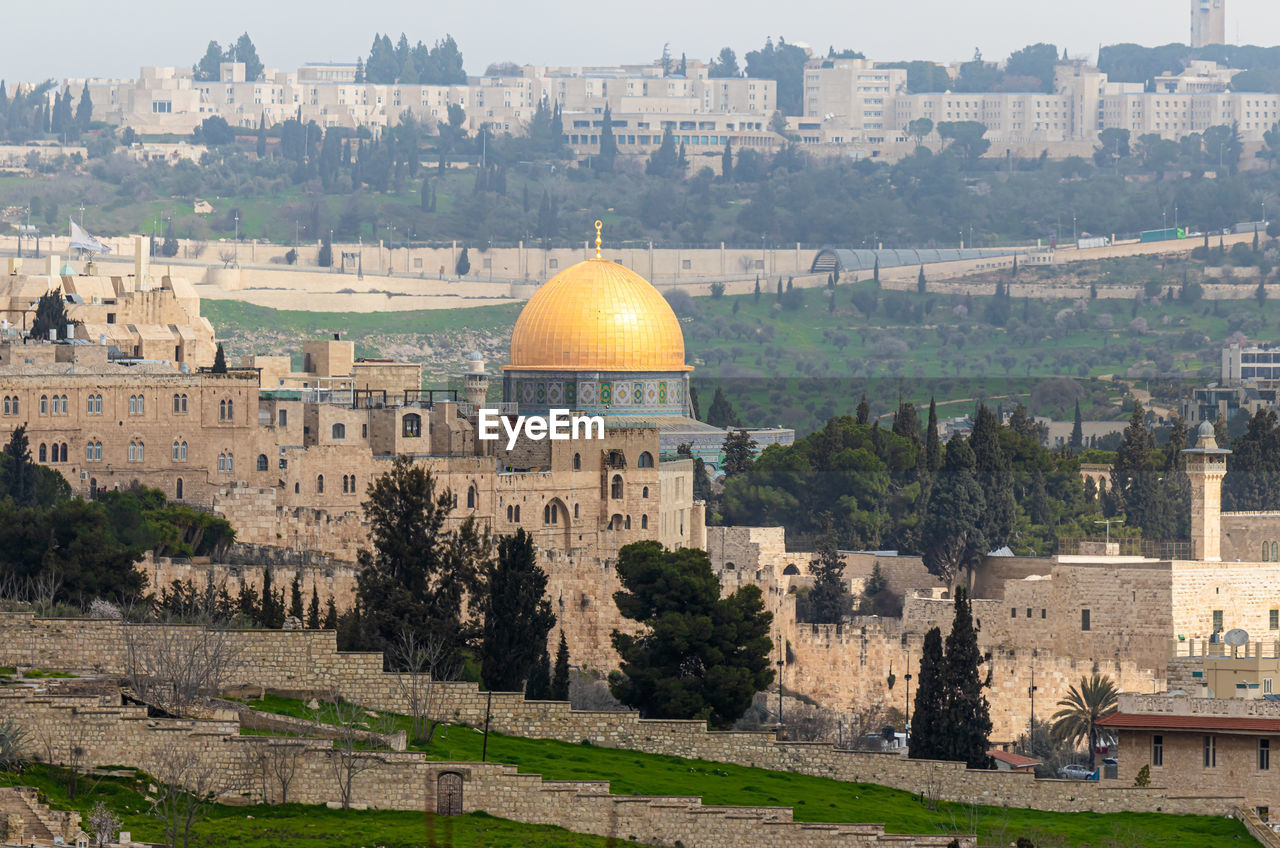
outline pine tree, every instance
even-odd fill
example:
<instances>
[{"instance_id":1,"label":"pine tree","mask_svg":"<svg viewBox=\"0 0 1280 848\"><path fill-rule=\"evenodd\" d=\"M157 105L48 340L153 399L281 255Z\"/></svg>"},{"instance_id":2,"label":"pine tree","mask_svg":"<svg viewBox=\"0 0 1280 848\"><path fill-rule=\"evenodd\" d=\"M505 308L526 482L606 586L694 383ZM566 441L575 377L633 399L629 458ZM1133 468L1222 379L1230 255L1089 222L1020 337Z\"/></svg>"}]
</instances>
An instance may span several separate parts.
<instances>
[{"instance_id":1,"label":"pine tree","mask_svg":"<svg viewBox=\"0 0 1280 848\"><path fill-rule=\"evenodd\" d=\"M26 433L26 424L22 424L14 429L1 457L3 474L0 478L0 494L9 498L18 506L29 506L35 503L36 497L37 470L32 458Z\"/></svg>"},{"instance_id":2,"label":"pine tree","mask_svg":"<svg viewBox=\"0 0 1280 848\"><path fill-rule=\"evenodd\" d=\"M70 323L67 315L66 302L60 287L56 287L53 291L41 296L37 302L36 311L29 333L29 338L40 339L46 338L51 331L55 331L56 338L67 338L67 329Z\"/></svg>"},{"instance_id":3,"label":"pine tree","mask_svg":"<svg viewBox=\"0 0 1280 848\"><path fill-rule=\"evenodd\" d=\"M1081 450L1083 447L1083 436L1082 417L1078 398L1075 403L1075 407L1073 425L1070 437L1069 446L1075 450Z\"/></svg>"},{"instance_id":4,"label":"pine tree","mask_svg":"<svg viewBox=\"0 0 1280 848\"><path fill-rule=\"evenodd\" d=\"M551 683L550 699L561 701L568 701L570 696L570 656L566 638L563 630L561 630Z\"/></svg>"},{"instance_id":5,"label":"pine tree","mask_svg":"<svg viewBox=\"0 0 1280 848\"><path fill-rule=\"evenodd\" d=\"M228 372L225 354L222 343L218 343L215 353L214 361L211 372L217 374L224 374Z\"/></svg>"},{"instance_id":6,"label":"pine tree","mask_svg":"<svg viewBox=\"0 0 1280 848\"><path fill-rule=\"evenodd\" d=\"M967 591L963 585L956 587L954 620L944 645L946 676L944 681L947 700L947 738L951 746L945 759L965 762L969 768L980 769L990 768L990 759L987 753L990 747L989 737L992 727L987 700L982 690L988 685L979 675L979 668L984 660L979 647Z\"/></svg>"},{"instance_id":7,"label":"pine tree","mask_svg":"<svg viewBox=\"0 0 1280 848\"><path fill-rule=\"evenodd\" d=\"M734 428L742 426L737 414L732 405L727 399L721 387L717 386L707 414L706 422L712 426L724 428Z\"/></svg>"},{"instance_id":8,"label":"pine tree","mask_svg":"<svg viewBox=\"0 0 1280 848\"><path fill-rule=\"evenodd\" d=\"M290 589L290 615L301 623L304 619L304 605L301 587L300 575L295 573Z\"/></svg>"},{"instance_id":9,"label":"pine tree","mask_svg":"<svg viewBox=\"0 0 1280 848\"><path fill-rule=\"evenodd\" d=\"M309 629L315 630L320 628L320 607L317 588L313 581L313 591L307 613L306 626Z\"/></svg>"},{"instance_id":10,"label":"pine tree","mask_svg":"<svg viewBox=\"0 0 1280 848\"><path fill-rule=\"evenodd\" d=\"M838 552L830 517L828 516L826 530L819 539L815 548L816 558L810 564L810 571L814 579L804 606L804 621L822 624L839 624L850 610L850 602L844 579L844 563Z\"/></svg>"},{"instance_id":11,"label":"pine tree","mask_svg":"<svg viewBox=\"0 0 1280 848\"><path fill-rule=\"evenodd\" d=\"M726 434L722 447L723 458L722 469L728 479L745 473L750 470L758 443L743 429L732 429Z\"/></svg>"}]
</instances>

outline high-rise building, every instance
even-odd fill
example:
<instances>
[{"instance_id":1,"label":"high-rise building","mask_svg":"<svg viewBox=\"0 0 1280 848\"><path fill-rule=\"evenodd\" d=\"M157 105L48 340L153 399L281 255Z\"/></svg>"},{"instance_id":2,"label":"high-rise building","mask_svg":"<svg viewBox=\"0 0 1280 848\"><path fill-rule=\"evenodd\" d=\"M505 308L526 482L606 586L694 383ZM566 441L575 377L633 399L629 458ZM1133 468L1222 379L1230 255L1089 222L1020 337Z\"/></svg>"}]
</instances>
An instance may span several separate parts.
<instances>
[{"instance_id":1,"label":"high-rise building","mask_svg":"<svg viewBox=\"0 0 1280 848\"><path fill-rule=\"evenodd\" d=\"M1193 48L1203 47L1209 45L1226 43L1225 11L1226 0L1191 0L1191 36L1190 43Z\"/></svg>"}]
</instances>

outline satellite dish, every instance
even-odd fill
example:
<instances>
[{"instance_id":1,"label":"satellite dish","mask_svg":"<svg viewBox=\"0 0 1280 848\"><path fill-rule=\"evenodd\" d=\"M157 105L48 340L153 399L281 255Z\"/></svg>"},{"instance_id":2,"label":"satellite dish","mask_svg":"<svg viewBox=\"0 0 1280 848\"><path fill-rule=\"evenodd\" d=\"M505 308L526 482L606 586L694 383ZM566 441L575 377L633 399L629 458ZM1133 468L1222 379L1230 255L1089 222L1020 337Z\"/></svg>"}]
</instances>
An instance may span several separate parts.
<instances>
[{"instance_id":1,"label":"satellite dish","mask_svg":"<svg viewBox=\"0 0 1280 848\"><path fill-rule=\"evenodd\" d=\"M1225 633L1223 639L1225 643L1233 647L1238 647L1248 644L1249 640L1249 634L1244 629L1234 628Z\"/></svg>"}]
</instances>

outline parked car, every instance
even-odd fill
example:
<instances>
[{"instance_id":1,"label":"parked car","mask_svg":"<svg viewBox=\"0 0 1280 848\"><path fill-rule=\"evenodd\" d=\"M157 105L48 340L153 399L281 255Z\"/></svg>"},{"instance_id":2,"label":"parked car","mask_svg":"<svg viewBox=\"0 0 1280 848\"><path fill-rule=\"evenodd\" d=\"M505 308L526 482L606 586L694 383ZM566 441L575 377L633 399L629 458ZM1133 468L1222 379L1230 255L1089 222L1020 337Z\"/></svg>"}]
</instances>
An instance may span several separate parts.
<instances>
[{"instance_id":1,"label":"parked car","mask_svg":"<svg viewBox=\"0 0 1280 848\"><path fill-rule=\"evenodd\" d=\"M1065 779L1080 780L1086 780L1091 778L1094 774L1094 770L1085 765L1077 764L1069 764L1059 769L1058 776Z\"/></svg>"}]
</instances>

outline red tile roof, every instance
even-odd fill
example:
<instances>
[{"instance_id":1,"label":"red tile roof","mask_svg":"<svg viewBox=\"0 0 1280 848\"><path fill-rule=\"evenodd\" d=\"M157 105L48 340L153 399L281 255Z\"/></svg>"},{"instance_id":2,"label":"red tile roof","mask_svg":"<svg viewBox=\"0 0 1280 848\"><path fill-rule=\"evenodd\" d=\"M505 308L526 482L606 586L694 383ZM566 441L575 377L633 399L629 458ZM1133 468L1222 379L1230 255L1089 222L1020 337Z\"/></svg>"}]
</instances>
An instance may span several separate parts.
<instances>
[{"instance_id":1,"label":"red tile roof","mask_svg":"<svg viewBox=\"0 0 1280 848\"><path fill-rule=\"evenodd\" d=\"M1015 753L1007 752L997 749L992 749L987 752L988 756L1003 762L1016 769L1030 767L1041 764L1040 760L1023 756Z\"/></svg>"},{"instance_id":2,"label":"red tile roof","mask_svg":"<svg viewBox=\"0 0 1280 848\"><path fill-rule=\"evenodd\" d=\"M1280 733L1280 718L1260 718L1205 715L1176 715L1157 713L1124 713L1116 712L1101 719L1097 724L1107 727L1130 729L1204 730L1226 732L1233 731L1249 733Z\"/></svg>"}]
</instances>

